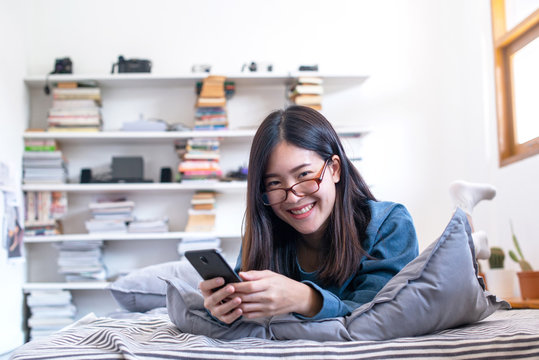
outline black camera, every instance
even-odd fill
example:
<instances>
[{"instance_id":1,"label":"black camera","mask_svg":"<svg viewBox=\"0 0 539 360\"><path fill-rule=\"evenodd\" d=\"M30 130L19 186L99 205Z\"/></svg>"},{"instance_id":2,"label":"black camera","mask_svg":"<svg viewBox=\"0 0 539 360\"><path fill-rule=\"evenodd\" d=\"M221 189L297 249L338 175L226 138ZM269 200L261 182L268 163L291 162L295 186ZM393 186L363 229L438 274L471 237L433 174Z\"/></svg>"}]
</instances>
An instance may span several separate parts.
<instances>
[{"instance_id":1,"label":"black camera","mask_svg":"<svg viewBox=\"0 0 539 360\"><path fill-rule=\"evenodd\" d=\"M73 72L73 68L71 59L68 57L64 57L66 58L56 58L54 68L46 77L44 91L46 95L49 95L50 93L49 78L48 80L49 75L54 74L72 74Z\"/></svg>"},{"instance_id":2,"label":"black camera","mask_svg":"<svg viewBox=\"0 0 539 360\"><path fill-rule=\"evenodd\" d=\"M150 60L140 59L126 59L122 56L118 56L118 62L112 65L111 74L113 73L116 66L118 67L118 73L151 73L151 65L152 65Z\"/></svg>"},{"instance_id":3,"label":"black camera","mask_svg":"<svg viewBox=\"0 0 539 360\"><path fill-rule=\"evenodd\" d=\"M59 58L55 59L55 63L54 70L50 73L53 74L72 74L72 62L70 58L68 57L64 57L66 58Z\"/></svg>"}]
</instances>

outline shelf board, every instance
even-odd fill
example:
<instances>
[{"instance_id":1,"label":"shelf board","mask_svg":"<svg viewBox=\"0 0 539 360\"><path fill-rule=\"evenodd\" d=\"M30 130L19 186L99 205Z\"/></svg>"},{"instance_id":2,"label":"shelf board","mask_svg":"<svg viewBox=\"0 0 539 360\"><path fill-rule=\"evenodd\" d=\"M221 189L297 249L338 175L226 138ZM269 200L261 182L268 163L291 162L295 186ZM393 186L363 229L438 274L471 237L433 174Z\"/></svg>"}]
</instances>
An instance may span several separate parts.
<instances>
[{"instance_id":1,"label":"shelf board","mask_svg":"<svg viewBox=\"0 0 539 360\"><path fill-rule=\"evenodd\" d=\"M124 73L120 74L59 74L49 75L49 83L64 82L89 81L97 81L98 85L102 87L139 87L146 86L150 87L155 86L194 86L198 80L200 81L210 74L204 73L172 74L130 73ZM256 72L252 73L246 72L242 73L236 73L218 74L227 76L227 80L232 81L239 85L263 86L266 85L283 85L289 83L295 78L299 76L316 76L324 79L324 85L347 85L360 84L368 78L365 74L344 74L313 72ZM28 87L41 87L45 85L46 75L26 76L24 80Z\"/></svg>"},{"instance_id":2,"label":"shelf board","mask_svg":"<svg viewBox=\"0 0 539 360\"><path fill-rule=\"evenodd\" d=\"M178 139L193 138L197 138L201 137L206 138L250 138L254 136L256 129L228 129L226 130L204 131L165 131L161 132L151 131L130 132L124 131L79 132L48 132L30 131L23 134L23 139L53 139L61 141L86 141L94 143L96 141L104 142L111 141L125 141L129 142L138 141L155 141L164 140L168 141Z\"/></svg>"},{"instance_id":3,"label":"shelf board","mask_svg":"<svg viewBox=\"0 0 539 360\"><path fill-rule=\"evenodd\" d=\"M201 181L199 182L165 183L101 183L79 184L68 183L62 184L22 184L22 191L55 191L78 192L98 193L105 192L112 192L167 191L181 191L210 190L223 192L230 191L246 190L248 184L242 181L222 182L207 182Z\"/></svg>"},{"instance_id":4,"label":"shelf board","mask_svg":"<svg viewBox=\"0 0 539 360\"><path fill-rule=\"evenodd\" d=\"M41 243L58 242L81 241L97 241L101 240L106 241L125 241L148 240L163 240L189 238L211 238L215 237L222 238L238 238L242 236L238 233L204 232L165 232L161 233L118 233L80 234L67 234L43 236L24 236L24 243Z\"/></svg>"},{"instance_id":5,"label":"shelf board","mask_svg":"<svg viewBox=\"0 0 539 360\"><path fill-rule=\"evenodd\" d=\"M23 291L27 293L33 290L105 290L109 284L109 282L46 282L33 282L29 283L25 283L22 287Z\"/></svg>"},{"instance_id":6,"label":"shelf board","mask_svg":"<svg viewBox=\"0 0 539 360\"><path fill-rule=\"evenodd\" d=\"M143 131L139 132L110 131L94 132L48 132L30 131L23 134L23 139L53 139L63 142L67 142L71 141L80 143L81 141L95 143L96 141L103 142L118 142L125 141L131 143L136 142L159 141L163 140L170 141L177 139L202 137L205 138L253 138L257 129L229 129L227 130L205 131L186 131L182 132L178 131L154 132ZM370 132L370 130L362 127L349 127L351 126L342 127L336 126L335 129L340 136L361 136Z\"/></svg>"}]
</instances>

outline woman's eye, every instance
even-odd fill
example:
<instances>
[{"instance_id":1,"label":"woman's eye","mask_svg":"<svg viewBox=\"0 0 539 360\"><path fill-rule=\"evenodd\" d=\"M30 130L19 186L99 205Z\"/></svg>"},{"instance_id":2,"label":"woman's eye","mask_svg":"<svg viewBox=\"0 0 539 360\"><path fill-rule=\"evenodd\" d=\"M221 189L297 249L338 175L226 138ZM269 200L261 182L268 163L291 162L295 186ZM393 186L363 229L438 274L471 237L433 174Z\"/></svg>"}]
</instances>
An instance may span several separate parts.
<instances>
[{"instance_id":1,"label":"woman's eye","mask_svg":"<svg viewBox=\"0 0 539 360\"><path fill-rule=\"evenodd\" d=\"M279 184L279 182L277 181L270 181L272 182L268 182L266 185L267 188L274 188L278 186Z\"/></svg>"},{"instance_id":2,"label":"woman's eye","mask_svg":"<svg viewBox=\"0 0 539 360\"><path fill-rule=\"evenodd\" d=\"M301 173L300 173L298 177L299 178L304 178L304 177L309 175L310 173L310 171L305 171Z\"/></svg>"}]
</instances>

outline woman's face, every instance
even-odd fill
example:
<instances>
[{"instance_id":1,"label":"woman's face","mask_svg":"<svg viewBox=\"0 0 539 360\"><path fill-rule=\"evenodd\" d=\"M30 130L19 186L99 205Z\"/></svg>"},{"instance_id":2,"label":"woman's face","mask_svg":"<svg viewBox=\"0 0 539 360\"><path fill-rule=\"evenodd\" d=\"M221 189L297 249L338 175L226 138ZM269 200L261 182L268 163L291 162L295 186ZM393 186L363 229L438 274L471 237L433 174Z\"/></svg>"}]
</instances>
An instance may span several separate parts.
<instances>
[{"instance_id":1,"label":"woman's face","mask_svg":"<svg viewBox=\"0 0 539 360\"><path fill-rule=\"evenodd\" d=\"M318 191L310 195L302 197L295 195L292 191L288 191L286 201L271 206L275 214L307 238L315 240L320 240L328 219L334 207L336 194L336 184L340 179L340 160L338 156L334 155L322 174L323 178ZM286 142L281 142L275 147L270 156L263 181L266 191L279 188L288 188L301 181L316 178L324 166L326 159L322 159L316 152L297 147Z\"/></svg>"}]
</instances>

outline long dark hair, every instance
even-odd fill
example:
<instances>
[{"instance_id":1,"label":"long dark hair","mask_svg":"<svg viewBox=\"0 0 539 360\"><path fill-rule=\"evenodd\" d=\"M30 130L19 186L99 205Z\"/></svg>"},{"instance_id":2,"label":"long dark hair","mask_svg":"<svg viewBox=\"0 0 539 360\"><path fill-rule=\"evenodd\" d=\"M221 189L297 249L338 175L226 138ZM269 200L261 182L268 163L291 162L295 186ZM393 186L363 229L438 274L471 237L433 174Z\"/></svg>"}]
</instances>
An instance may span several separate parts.
<instances>
[{"instance_id":1,"label":"long dark hair","mask_svg":"<svg viewBox=\"0 0 539 360\"><path fill-rule=\"evenodd\" d=\"M264 191L263 177L270 155L277 144L284 141L295 146L316 152L323 159L327 159L334 155L338 155L341 161L340 181L336 185L336 201L323 237L324 256L321 260L317 278L324 284L343 284L357 269L360 259L366 254L361 244L366 235L366 229L370 221L371 215L368 200L375 200L367 185L346 155L336 132L326 118L316 110L302 106L292 106L282 110L277 110L268 115L258 129L254 137L250 153L248 172L247 204L245 218L245 230L242 241L242 271L268 269L297 279L296 255L297 257L296 242L301 235L292 227L277 217L271 208L263 205L261 196Z\"/></svg>"}]
</instances>

